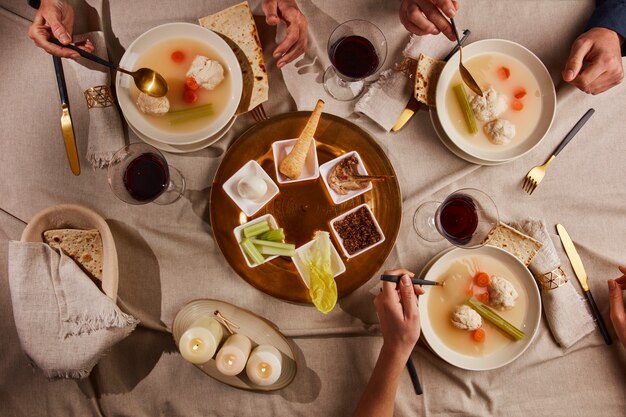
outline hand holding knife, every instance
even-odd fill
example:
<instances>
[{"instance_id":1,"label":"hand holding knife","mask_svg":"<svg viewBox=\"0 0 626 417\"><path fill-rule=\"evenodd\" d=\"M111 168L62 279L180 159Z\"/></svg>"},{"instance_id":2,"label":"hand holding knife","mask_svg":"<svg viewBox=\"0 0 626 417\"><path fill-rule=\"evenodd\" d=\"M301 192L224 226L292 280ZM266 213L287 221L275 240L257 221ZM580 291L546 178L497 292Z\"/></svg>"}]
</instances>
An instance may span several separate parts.
<instances>
[{"instance_id":1,"label":"hand holding knife","mask_svg":"<svg viewBox=\"0 0 626 417\"><path fill-rule=\"evenodd\" d=\"M612 339L607 329L602 317L594 300L588 285L588 278L581 259L570 237L565 228L561 224L557 224L556 228L564 248L569 259L575 274L579 281L589 304L596 322L607 345L612 344Z\"/></svg>"}]
</instances>

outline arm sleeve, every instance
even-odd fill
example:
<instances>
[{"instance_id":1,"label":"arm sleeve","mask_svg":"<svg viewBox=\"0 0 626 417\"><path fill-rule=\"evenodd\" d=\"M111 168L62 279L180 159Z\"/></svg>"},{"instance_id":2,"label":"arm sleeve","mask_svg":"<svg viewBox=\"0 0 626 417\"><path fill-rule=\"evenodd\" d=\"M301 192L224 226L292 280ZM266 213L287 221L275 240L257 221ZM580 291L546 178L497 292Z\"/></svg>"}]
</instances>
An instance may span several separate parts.
<instances>
[{"instance_id":1,"label":"arm sleeve","mask_svg":"<svg viewBox=\"0 0 626 417\"><path fill-rule=\"evenodd\" d=\"M596 27L603 27L614 31L619 34L622 38L626 39L626 0L596 0L596 7L587 25L587 30ZM626 42L623 42L621 50L622 56L626 56Z\"/></svg>"}]
</instances>

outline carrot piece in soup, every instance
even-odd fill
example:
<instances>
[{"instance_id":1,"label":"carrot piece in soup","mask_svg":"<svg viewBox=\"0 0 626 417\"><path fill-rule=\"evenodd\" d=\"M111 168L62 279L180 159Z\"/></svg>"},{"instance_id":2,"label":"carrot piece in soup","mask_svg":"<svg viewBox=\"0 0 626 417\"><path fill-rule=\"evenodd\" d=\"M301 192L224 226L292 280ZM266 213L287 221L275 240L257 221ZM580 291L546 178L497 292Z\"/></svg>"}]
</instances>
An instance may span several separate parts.
<instances>
[{"instance_id":1,"label":"carrot piece in soup","mask_svg":"<svg viewBox=\"0 0 626 417\"><path fill-rule=\"evenodd\" d=\"M191 104L195 103L198 99L198 95L195 91L189 90L185 90L183 94L183 99L186 103Z\"/></svg>"},{"instance_id":2,"label":"carrot piece in soup","mask_svg":"<svg viewBox=\"0 0 626 417\"><path fill-rule=\"evenodd\" d=\"M185 88L189 90L195 91L198 90L199 86L195 79L192 77L187 77L185 81Z\"/></svg>"},{"instance_id":3,"label":"carrot piece in soup","mask_svg":"<svg viewBox=\"0 0 626 417\"><path fill-rule=\"evenodd\" d=\"M506 67L502 66L497 70L497 74L500 79L503 80L507 80L510 76L510 69Z\"/></svg>"},{"instance_id":4,"label":"carrot piece in soup","mask_svg":"<svg viewBox=\"0 0 626 417\"><path fill-rule=\"evenodd\" d=\"M183 52L179 50L175 50L171 55L171 58L174 62L179 63L181 63L185 58L185 56Z\"/></svg>"},{"instance_id":5,"label":"carrot piece in soup","mask_svg":"<svg viewBox=\"0 0 626 417\"><path fill-rule=\"evenodd\" d=\"M526 96L527 93L524 87L519 87L514 90L514 97L517 99L521 99Z\"/></svg>"},{"instance_id":6,"label":"carrot piece in soup","mask_svg":"<svg viewBox=\"0 0 626 417\"><path fill-rule=\"evenodd\" d=\"M472 332L472 337L474 341L481 343L485 341L486 335L485 330L482 328L478 328Z\"/></svg>"},{"instance_id":7,"label":"carrot piece in soup","mask_svg":"<svg viewBox=\"0 0 626 417\"><path fill-rule=\"evenodd\" d=\"M524 106L522 102L519 100L514 100L511 105L511 108L516 111L520 111L523 110Z\"/></svg>"},{"instance_id":8,"label":"carrot piece in soup","mask_svg":"<svg viewBox=\"0 0 626 417\"><path fill-rule=\"evenodd\" d=\"M490 277L487 273L483 272L477 272L474 277L474 281L477 286L482 287L487 287L490 283Z\"/></svg>"},{"instance_id":9,"label":"carrot piece in soup","mask_svg":"<svg viewBox=\"0 0 626 417\"><path fill-rule=\"evenodd\" d=\"M485 304L489 303L490 297L488 292L483 292L477 296L478 300L484 304Z\"/></svg>"}]
</instances>

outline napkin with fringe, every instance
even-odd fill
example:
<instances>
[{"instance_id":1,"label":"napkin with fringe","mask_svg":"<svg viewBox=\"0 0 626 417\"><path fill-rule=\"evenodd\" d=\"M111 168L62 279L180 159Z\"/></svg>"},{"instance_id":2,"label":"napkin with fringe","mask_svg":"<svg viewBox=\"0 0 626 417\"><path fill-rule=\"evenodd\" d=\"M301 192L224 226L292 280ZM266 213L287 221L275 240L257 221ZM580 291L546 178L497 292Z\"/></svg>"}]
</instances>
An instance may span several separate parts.
<instances>
[{"instance_id":1,"label":"napkin with fringe","mask_svg":"<svg viewBox=\"0 0 626 417\"><path fill-rule=\"evenodd\" d=\"M379 80L372 84L355 106L355 110L367 116L387 131L391 130L402 113L414 91L414 78L410 78L404 72L392 69L381 72ZM411 35L409 42L402 52L403 57L417 61L421 52L425 54L441 60L455 45L444 36L423 36Z\"/></svg>"},{"instance_id":2,"label":"napkin with fringe","mask_svg":"<svg viewBox=\"0 0 626 417\"><path fill-rule=\"evenodd\" d=\"M570 279L564 282L565 273L558 269L562 265L556 249L543 221L530 219L517 224L520 230L543 243L542 247L534 258L529 267L541 287L542 282L546 283L547 278L552 280L551 273L558 270L559 276L555 285L562 284L554 289L541 289L542 303L549 327L557 343L564 348L568 348L593 331L595 326L592 316L588 312L584 301L572 284Z\"/></svg>"},{"instance_id":3,"label":"napkin with fringe","mask_svg":"<svg viewBox=\"0 0 626 417\"><path fill-rule=\"evenodd\" d=\"M86 378L105 352L132 332L138 322L135 318L121 311L112 299L103 294L74 261L63 253L59 253L44 243L11 241L9 245L9 282L15 322L20 343L24 351L34 364L50 379L63 378Z\"/></svg>"},{"instance_id":4,"label":"napkin with fringe","mask_svg":"<svg viewBox=\"0 0 626 417\"><path fill-rule=\"evenodd\" d=\"M117 107L111 96L107 107L95 107L89 108L89 130L88 137L87 158L94 168L101 168L106 167L116 151L125 145L123 129ZM110 89L111 85L111 76L109 68L81 57L76 60L65 60L69 67L73 69L81 89L83 92L91 88L104 86ZM95 31L73 36L74 42L89 40L93 43L95 49L92 53L104 59L108 59L103 32Z\"/></svg>"}]
</instances>

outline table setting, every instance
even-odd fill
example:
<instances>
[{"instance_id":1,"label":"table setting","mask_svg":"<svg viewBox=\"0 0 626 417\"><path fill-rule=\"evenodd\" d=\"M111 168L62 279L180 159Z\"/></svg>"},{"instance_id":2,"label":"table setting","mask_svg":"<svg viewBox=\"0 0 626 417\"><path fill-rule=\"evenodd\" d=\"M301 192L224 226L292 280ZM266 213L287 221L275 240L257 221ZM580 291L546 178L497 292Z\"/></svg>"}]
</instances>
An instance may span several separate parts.
<instances>
[{"instance_id":1,"label":"table setting","mask_svg":"<svg viewBox=\"0 0 626 417\"><path fill-rule=\"evenodd\" d=\"M4 105L0 219L3 358L0 364L0 414L5 415L352 415L372 373L384 339L373 302L385 282L399 283L400 277L383 272L406 267L425 292L417 298L422 332L399 379L394 415L623 415L626 405L626 354L611 323L607 281L620 275L616 266L626 264L626 178L623 174L624 83L598 95L587 94L564 82L561 73L573 41L584 30L595 2L464 2L454 20L456 38L410 35L397 17L400 2L357 1L346 4L322 0L297 2L308 23L308 49L286 66L271 54L286 36L285 24L269 25L262 1L133 2L89 0L73 2L75 59L55 58L33 45L27 34L35 12L26 2L0 1L0 34L11 41L3 52L0 98Z\"/></svg>"}]
</instances>

